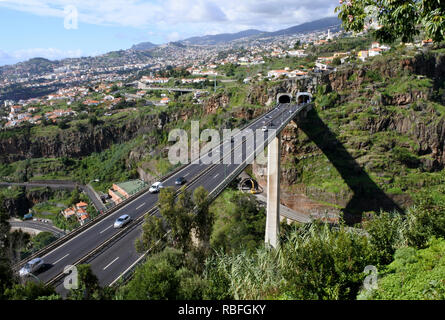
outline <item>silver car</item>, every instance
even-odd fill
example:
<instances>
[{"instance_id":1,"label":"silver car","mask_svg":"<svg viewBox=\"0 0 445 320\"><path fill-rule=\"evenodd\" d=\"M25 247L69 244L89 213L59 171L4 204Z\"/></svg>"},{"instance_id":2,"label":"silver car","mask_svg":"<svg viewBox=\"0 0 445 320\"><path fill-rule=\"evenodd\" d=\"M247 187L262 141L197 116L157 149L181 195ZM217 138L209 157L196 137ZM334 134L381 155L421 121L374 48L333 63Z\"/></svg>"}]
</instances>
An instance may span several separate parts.
<instances>
[{"instance_id":1,"label":"silver car","mask_svg":"<svg viewBox=\"0 0 445 320\"><path fill-rule=\"evenodd\" d=\"M43 267L44 263L43 259L39 258L35 258L25 264L19 271L19 275L22 277L26 276L39 270Z\"/></svg>"},{"instance_id":2,"label":"silver car","mask_svg":"<svg viewBox=\"0 0 445 320\"><path fill-rule=\"evenodd\" d=\"M114 224L114 228L119 228L123 227L131 221L131 219L129 215L122 215L116 220Z\"/></svg>"}]
</instances>

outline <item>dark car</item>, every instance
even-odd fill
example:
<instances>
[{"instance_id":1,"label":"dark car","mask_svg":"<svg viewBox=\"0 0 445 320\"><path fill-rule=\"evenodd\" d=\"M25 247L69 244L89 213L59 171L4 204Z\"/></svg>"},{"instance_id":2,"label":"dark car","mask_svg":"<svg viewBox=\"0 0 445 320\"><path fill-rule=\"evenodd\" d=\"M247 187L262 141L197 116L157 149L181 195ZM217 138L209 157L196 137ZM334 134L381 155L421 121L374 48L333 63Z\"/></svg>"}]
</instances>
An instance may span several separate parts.
<instances>
[{"instance_id":1,"label":"dark car","mask_svg":"<svg viewBox=\"0 0 445 320\"><path fill-rule=\"evenodd\" d=\"M175 180L175 184L178 185L183 185L186 181L184 177L179 177Z\"/></svg>"}]
</instances>

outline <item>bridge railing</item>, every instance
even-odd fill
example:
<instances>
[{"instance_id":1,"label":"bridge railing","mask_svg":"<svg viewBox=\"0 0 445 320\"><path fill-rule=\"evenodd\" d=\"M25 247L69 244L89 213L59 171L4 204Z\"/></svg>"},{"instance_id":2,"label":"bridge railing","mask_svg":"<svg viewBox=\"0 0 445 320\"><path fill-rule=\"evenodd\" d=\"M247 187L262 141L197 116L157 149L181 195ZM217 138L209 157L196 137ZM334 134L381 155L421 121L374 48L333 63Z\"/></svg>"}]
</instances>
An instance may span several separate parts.
<instances>
[{"instance_id":1,"label":"bridge railing","mask_svg":"<svg viewBox=\"0 0 445 320\"><path fill-rule=\"evenodd\" d=\"M149 183L147 187L142 188L131 196L124 200L120 203L104 211L99 211L99 215L95 218L81 226L73 230L64 236L59 238L47 246L41 249L15 264L13 266L13 270L18 270L28 261L34 258L42 256L50 252L62 244L73 238L84 231L118 210L127 204L140 196L148 191L150 185ZM183 165L178 167L160 179L165 180L169 178L187 166L188 165Z\"/></svg>"},{"instance_id":2,"label":"bridge railing","mask_svg":"<svg viewBox=\"0 0 445 320\"><path fill-rule=\"evenodd\" d=\"M299 108L294 112L291 115L288 120L283 122L276 130L276 135L268 136L267 140L261 146L257 147L252 155L246 159L239 165L235 171L234 171L211 192L209 196L210 201L213 201L217 197L218 197L231 181L237 177L253 159L257 155L261 152L262 148L264 150L267 145L284 129L293 118L303 110L303 108Z\"/></svg>"}]
</instances>

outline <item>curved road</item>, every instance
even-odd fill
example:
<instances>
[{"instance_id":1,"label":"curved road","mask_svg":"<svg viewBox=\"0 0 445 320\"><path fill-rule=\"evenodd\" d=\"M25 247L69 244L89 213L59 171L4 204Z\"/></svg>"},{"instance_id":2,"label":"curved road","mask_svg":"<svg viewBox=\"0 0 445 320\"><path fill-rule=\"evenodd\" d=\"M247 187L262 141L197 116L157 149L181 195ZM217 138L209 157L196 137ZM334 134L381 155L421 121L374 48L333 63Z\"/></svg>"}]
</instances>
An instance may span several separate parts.
<instances>
[{"instance_id":1,"label":"curved road","mask_svg":"<svg viewBox=\"0 0 445 320\"><path fill-rule=\"evenodd\" d=\"M43 232L49 232L57 236L58 237L60 237L64 235L64 231L52 225L52 224L39 221L35 221L31 220L26 221L10 220L9 223L12 229L13 228L20 229L18 228L30 229Z\"/></svg>"}]
</instances>

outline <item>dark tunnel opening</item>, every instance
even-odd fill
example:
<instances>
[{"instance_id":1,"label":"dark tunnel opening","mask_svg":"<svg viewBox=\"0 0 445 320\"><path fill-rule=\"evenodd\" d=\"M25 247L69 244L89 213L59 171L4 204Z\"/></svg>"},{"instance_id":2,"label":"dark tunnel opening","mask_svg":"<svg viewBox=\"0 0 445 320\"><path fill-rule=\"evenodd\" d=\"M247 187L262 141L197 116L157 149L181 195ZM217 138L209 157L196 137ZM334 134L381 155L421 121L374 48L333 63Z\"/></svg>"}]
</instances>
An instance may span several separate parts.
<instances>
[{"instance_id":1,"label":"dark tunnel opening","mask_svg":"<svg viewBox=\"0 0 445 320\"><path fill-rule=\"evenodd\" d=\"M308 103L311 99L310 95L300 95L299 97L298 95L297 102L299 104Z\"/></svg>"},{"instance_id":2,"label":"dark tunnel opening","mask_svg":"<svg viewBox=\"0 0 445 320\"><path fill-rule=\"evenodd\" d=\"M278 98L278 102L281 103L291 103L291 96L287 95L282 95Z\"/></svg>"}]
</instances>

